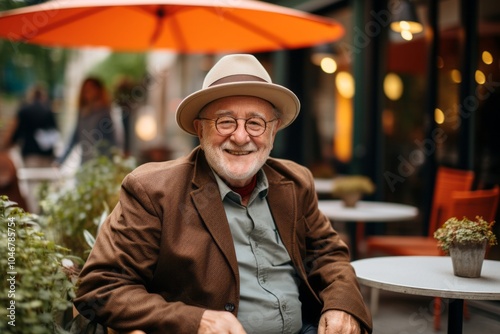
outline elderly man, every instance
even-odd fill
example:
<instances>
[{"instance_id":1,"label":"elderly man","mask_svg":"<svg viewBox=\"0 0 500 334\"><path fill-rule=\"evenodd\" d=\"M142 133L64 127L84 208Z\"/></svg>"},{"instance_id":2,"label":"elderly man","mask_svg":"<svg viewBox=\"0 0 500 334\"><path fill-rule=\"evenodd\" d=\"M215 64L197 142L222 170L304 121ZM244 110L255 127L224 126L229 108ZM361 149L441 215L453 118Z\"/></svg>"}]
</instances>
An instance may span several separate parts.
<instances>
[{"instance_id":1,"label":"elderly man","mask_svg":"<svg viewBox=\"0 0 500 334\"><path fill-rule=\"evenodd\" d=\"M81 273L81 281L75 304L80 314L120 331L141 330L147 333L260 333L353 333L371 332L371 319L363 301L349 258L348 250L328 220L318 209L312 175L307 169L293 162L269 157L277 131L289 125L298 115L300 104L294 93L282 86L272 83L268 74L254 56L237 54L223 57L207 74L202 89L185 98L177 108L177 121L182 130L199 137L200 145L187 156L172 161L142 165L124 179L119 202L100 231L95 245Z\"/></svg>"}]
</instances>

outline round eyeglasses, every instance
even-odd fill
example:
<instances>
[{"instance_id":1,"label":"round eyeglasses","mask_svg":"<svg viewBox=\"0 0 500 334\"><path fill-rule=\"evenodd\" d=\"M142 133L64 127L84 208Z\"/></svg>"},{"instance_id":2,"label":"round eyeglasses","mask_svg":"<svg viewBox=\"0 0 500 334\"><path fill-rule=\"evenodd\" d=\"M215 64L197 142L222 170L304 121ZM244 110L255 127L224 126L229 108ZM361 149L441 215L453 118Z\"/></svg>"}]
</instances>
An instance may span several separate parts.
<instances>
[{"instance_id":1,"label":"round eyeglasses","mask_svg":"<svg viewBox=\"0 0 500 334\"><path fill-rule=\"evenodd\" d=\"M215 122L215 127L218 132L222 135L226 136L232 134L237 130L238 126L238 120L245 120L244 126L246 131L249 135L253 137L257 137L261 135L265 132L267 127L267 123L277 120L277 118L267 121L260 117L255 116L247 119L243 118L237 118L230 116L222 116L215 119L204 118L200 117L198 119L202 120L211 121Z\"/></svg>"}]
</instances>

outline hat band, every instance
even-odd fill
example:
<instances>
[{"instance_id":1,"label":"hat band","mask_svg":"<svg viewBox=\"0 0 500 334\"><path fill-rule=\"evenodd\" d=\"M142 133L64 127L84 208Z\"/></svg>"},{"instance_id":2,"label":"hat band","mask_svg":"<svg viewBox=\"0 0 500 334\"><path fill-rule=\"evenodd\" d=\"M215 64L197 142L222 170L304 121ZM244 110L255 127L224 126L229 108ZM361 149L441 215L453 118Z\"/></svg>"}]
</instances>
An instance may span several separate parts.
<instances>
[{"instance_id":1,"label":"hat band","mask_svg":"<svg viewBox=\"0 0 500 334\"><path fill-rule=\"evenodd\" d=\"M261 78L256 76L250 75L236 74L238 75L231 75L217 80L210 84L209 87L221 84L237 82L256 81L263 82L267 82L267 81Z\"/></svg>"}]
</instances>

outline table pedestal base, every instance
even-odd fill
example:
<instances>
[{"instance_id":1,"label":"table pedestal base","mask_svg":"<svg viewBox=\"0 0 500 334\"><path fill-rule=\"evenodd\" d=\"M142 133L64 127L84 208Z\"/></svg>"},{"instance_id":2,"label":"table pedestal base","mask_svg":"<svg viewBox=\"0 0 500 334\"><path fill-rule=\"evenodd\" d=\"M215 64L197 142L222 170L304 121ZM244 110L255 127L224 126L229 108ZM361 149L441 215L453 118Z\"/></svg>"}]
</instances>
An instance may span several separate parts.
<instances>
[{"instance_id":1,"label":"table pedestal base","mask_svg":"<svg viewBox=\"0 0 500 334\"><path fill-rule=\"evenodd\" d=\"M463 329L462 330L463 324L463 317L464 299L450 299L449 302L448 326L448 334L461 334Z\"/></svg>"}]
</instances>

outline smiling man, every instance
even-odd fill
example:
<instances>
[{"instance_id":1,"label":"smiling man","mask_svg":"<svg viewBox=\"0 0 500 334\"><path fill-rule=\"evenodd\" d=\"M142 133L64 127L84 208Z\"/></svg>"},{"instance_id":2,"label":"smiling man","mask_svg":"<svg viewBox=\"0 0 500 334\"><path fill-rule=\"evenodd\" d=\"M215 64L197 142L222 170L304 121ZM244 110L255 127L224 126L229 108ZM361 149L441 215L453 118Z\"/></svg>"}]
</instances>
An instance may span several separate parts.
<instances>
[{"instance_id":1,"label":"smiling man","mask_svg":"<svg viewBox=\"0 0 500 334\"><path fill-rule=\"evenodd\" d=\"M80 275L81 280L75 304L80 313L92 320L121 331L141 330L147 333L215 333L220 334L261 333L321 333L371 333L371 319L363 301L349 258L348 250L326 217L319 211L312 175L307 169L291 161L269 158L276 133L294 121L301 106L294 93L282 86L273 84L267 72L254 56L237 54L223 57L207 74L202 89L185 98L177 109L177 123L187 133L198 136L200 143L188 156L171 161L141 165L124 179L119 202L100 231L95 245Z\"/></svg>"}]
</instances>

